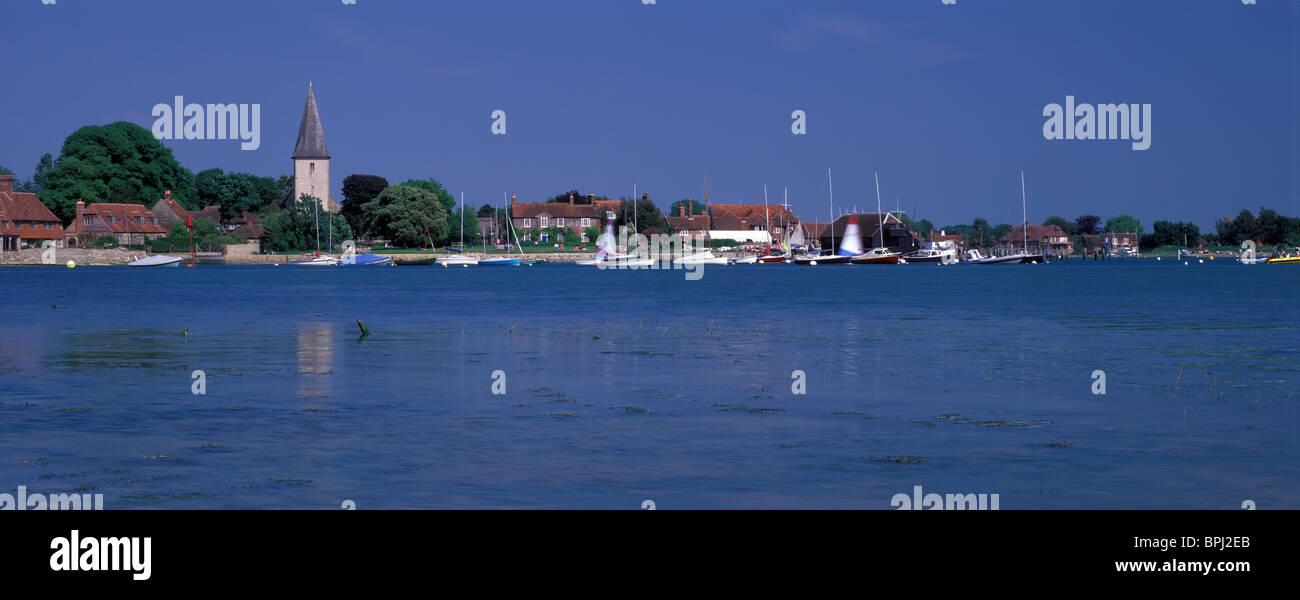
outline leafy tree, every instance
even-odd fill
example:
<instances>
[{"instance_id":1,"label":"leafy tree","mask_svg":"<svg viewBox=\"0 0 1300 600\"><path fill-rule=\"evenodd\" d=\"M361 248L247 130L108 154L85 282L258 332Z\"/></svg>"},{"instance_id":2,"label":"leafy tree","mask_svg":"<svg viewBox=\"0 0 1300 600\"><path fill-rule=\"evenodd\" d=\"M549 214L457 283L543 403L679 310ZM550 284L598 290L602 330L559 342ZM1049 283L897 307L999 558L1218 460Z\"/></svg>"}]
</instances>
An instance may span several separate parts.
<instances>
[{"instance_id":1,"label":"leafy tree","mask_svg":"<svg viewBox=\"0 0 1300 600\"><path fill-rule=\"evenodd\" d=\"M330 243L337 245L353 238L353 233L345 218L324 210L319 199L303 193L299 202L288 208L276 207L263 216L262 222L265 232L261 240L262 250L279 252L315 250L317 246L317 231L322 249L327 250L325 244ZM317 224L319 218L319 231Z\"/></svg>"},{"instance_id":2,"label":"leafy tree","mask_svg":"<svg viewBox=\"0 0 1300 600\"><path fill-rule=\"evenodd\" d=\"M490 218L494 216L497 212L497 208L489 204L484 204L477 210L476 216L480 218Z\"/></svg>"},{"instance_id":3,"label":"leafy tree","mask_svg":"<svg viewBox=\"0 0 1300 600\"><path fill-rule=\"evenodd\" d=\"M450 214L454 211L457 204L455 197L451 194L438 182L432 178L424 180L407 180L400 185L424 190L433 193L441 203L446 214ZM467 229L470 223L467 221Z\"/></svg>"},{"instance_id":4,"label":"leafy tree","mask_svg":"<svg viewBox=\"0 0 1300 600\"><path fill-rule=\"evenodd\" d=\"M1132 233L1143 234L1144 230L1139 220L1129 215L1119 215L1106 220L1105 232L1110 233Z\"/></svg>"},{"instance_id":5,"label":"leafy tree","mask_svg":"<svg viewBox=\"0 0 1300 600\"><path fill-rule=\"evenodd\" d=\"M1096 235L1102 233L1097 229L1101 219L1095 215L1081 215L1075 219L1075 230L1078 235Z\"/></svg>"},{"instance_id":6,"label":"leafy tree","mask_svg":"<svg viewBox=\"0 0 1300 600\"><path fill-rule=\"evenodd\" d=\"M13 171L1 165L0 166L0 175L13 175L14 173Z\"/></svg>"},{"instance_id":7,"label":"leafy tree","mask_svg":"<svg viewBox=\"0 0 1300 600\"><path fill-rule=\"evenodd\" d=\"M41 156L35 169L32 178L26 185L26 191L31 193L40 194L44 189L48 183L49 177L49 172L54 166L52 155L50 153L46 153Z\"/></svg>"},{"instance_id":8,"label":"leafy tree","mask_svg":"<svg viewBox=\"0 0 1300 600\"><path fill-rule=\"evenodd\" d=\"M1077 224L1069 221L1059 216L1052 216L1043 222L1044 226L1056 225L1069 236L1074 236L1077 232Z\"/></svg>"},{"instance_id":9,"label":"leafy tree","mask_svg":"<svg viewBox=\"0 0 1300 600\"><path fill-rule=\"evenodd\" d=\"M632 227L634 223L638 229L637 233L644 232L648 229L654 228L662 231L667 230L668 226L662 215L652 200L644 199L633 200L626 198L620 198L620 207L615 226L625 226Z\"/></svg>"},{"instance_id":10,"label":"leafy tree","mask_svg":"<svg viewBox=\"0 0 1300 600\"><path fill-rule=\"evenodd\" d=\"M680 207L684 205L688 205L688 215L703 215L708 208L702 203L688 198L677 201L670 206L667 216L679 216L681 213Z\"/></svg>"},{"instance_id":11,"label":"leafy tree","mask_svg":"<svg viewBox=\"0 0 1300 600\"><path fill-rule=\"evenodd\" d=\"M369 202L390 186L389 182L384 178L379 176L362 174L353 174L345 178L343 182L343 192L344 200L339 213L344 216L353 230L359 234L366 235L362 224L362 206Z\"/></svg>"},{"instance_id":12,"label":"leafy tree","mask_svg":"<svg viewBox=\"0 0 1300 600\"><path fill-rule=\"evenodd\" d=\"M439 245L446 242L447 212L436 193L425 188L403 184L396 186L391 186L361 207L363 226L368 237L389 239L397 246L419 247L429 243Z\"/></svg>"},{"instance_id":13,"label":"leafy tree","mask_svg":"<svg viewBox=\"0 0 1300 600\"><path fill-rule=\"evenodd\" d=\"M225 173L220 169L213 168L203 171L196 175L195 182L198 197L186 208L198 208L194 205L209 206L213 205L220 206L223 217L227 219L235 218L245 211L256 212L278 204L283 197L273 179L243 173Z\"/></svg>"},{"instance_id":14,"label":"leafy tree","mask_svg":"<svg viewBox=\"0 0 1300 600\"><path fill-rule=\"evenodd\" d=\"M575 204L582 205L586 205L590 204L588 196L575 189L560 195L549 198L546 202L551 203L569 203L571 194ZM596 195L595 200L606 201L610 200L607 196Z\"/></svg>"},{"instance_id":15,"label":"leafy tree","mask_svg":"<svg viewBox=\"0 0 1300 600\"><path fill-rule=\"evenodd\" d=\"M117 122L108 125L83 127L66 138L59 158L50 169L44 172L47 178L42 190L41 200L61 219L69 222L75 215L75 203L81 198L88 204L99 202L119 202L151 205L168 189L183 204L197 196L193 174L178 163L170 150L161 144L150 131L133 123Z\"/></svg>"},{"instance_id":16,"label":"leafy tree","mask_svg":"<svg viewBox=\"0 0 1300 600\"><path fill-rule=\"evenodd\" d=\"M1222 244L1236 246L1248 240L1260 243L1259 237L1260 231L1259 222L1249 210L1243 209L1236 218L1229 222L1222 222L1216 223L1216 231L1219 235Z\"/></svg>"},{"instance_id":17,"label":"leafy tree","mask_svg":"<svg viewBox=\"0 0 1300 600\"><path fill-rule=\"evenodd\" d=\"M477 223L477 211L464 205L455 209L453 213L447 216L445 244L460 244L462 221L464 228L464 243L468 246L474 245L480 238Z\"/></svg>"}]
</instances>

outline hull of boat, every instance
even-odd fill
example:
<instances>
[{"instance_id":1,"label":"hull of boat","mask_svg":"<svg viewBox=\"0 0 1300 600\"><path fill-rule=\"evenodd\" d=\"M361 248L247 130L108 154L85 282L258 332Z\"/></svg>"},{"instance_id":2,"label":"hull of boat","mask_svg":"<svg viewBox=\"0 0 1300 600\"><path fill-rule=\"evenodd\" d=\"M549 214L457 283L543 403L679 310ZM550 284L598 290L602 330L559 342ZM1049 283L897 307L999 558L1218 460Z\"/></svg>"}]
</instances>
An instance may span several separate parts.
<instances>
[{"instance_id":1,"label":"hull of boat","mask_svg":"<svg viewBox=\"0 0 1300 600\"><path fill-rule=\"evenodd\" d=\"M900 261L901 256L858 256L851 259L852 264L867 265L897 265Z\"/></svg>"},{"instance_id":2,"label":"hull of boat","mask_svg":"<svg viewBox=\"0 0 1300 600\"><path fill-rule=\"evenodd\" d=\"M728 264L728 259L724 257L716 257L710 252L706 252L700 254L681 257L673 261L675 264L686 265L713 265L724 266Z\"/></svg>"},{"instance_id":3,"label":"hull of boat","mask_svg":"<svg viewBox=\"0 0 1300 600\"><path fill-rule=\"evenodd\" d=\"M398 260L393 263L397 266L433 266L437 264L437 259L421 259L419 260Z\"/></svg>"},{"instance_id":4,"label":"hull of boat","mask_svg":"<svg viewBox=\"0 0 1300 600\"><path fill-rule=\"evenodd\" d=\"M1039 255L1031 255L1025 257L1021 260L1021 264L1037 264L1046 262L1045 256Z\"/></svg>"},{"instance_id":5,"label":"hull of boat","mask_svg":"<svg viewBox=\"0 0 1300 600\"><path fill-rule=\"evenodd\" d=\"M1274 258L1268 260L1267 264L1300 264L1300 257L1290 257L1286 258Z\"/></svg>"},{"instance_id":6,"label":"hull of boat","mask_svg":"<svg viewBox=\"0 0 1300 600\"><path fill-rule=\"evenodd\" d=\"M777 264L784 263L791 260L790 255L783 255L781 256L765 256L757 258L757 262L763 264Z\"/></svg>"},{"instance_id":7,"label":"hull of boat","mask_svg":"<svg viewBox=\"0 0 1300 600\"><path fill-rule=\"evenodd\" d=\"M128 267L178 267L184 259L182 257L162 256L154 256L141 259L128 263Z\"/></svg>"},{"instance_id":8,"label":"hull of boat","mask_svg":"<svg viewBox=\"0 0 1300 600\"><path fill-rule=\"evenodd\" d=\"M795 259L795 264L807 266L832 265L843 265L852 264L852 256L836 255L831 256L805 257Z\"/></svg>"},{"instance_id":9,"label":"hull of boat","mask_svg":"<svg viewBox=\"0 0 1300 600\"><path fill-rule=\"evenodd\" d=\"M730 264L734 264L738 265L743 264L754 264L758 262L758 257L754 256L748 256L730 260Z\"/></svg>"},{"instance_id":10,"label":"hull of boat","mask_svg":"<svg viewBox=\"0 0 1300 600\"><path fill-rule=\"evenodd\" d=\"M514 258L512 259L490 259L477 261L479 266L520 266L520 259Z\"/></svg>"},{"instance_id":11,"label":"hull of boat","mask_svg":"<svg viewBox=\"0 0 1300 600\"><path fill-rule=\"evenodd\" d=\"M306 260L300 260L292 261L288 264L295 266L335 266L339 263L338 259L322 257Z\"/></svg>"},{"instance_id":12,"label":"hull of boat","mask_svg":"<svg viewBox=\"0 0 1300 600\"><path fill-rule=\"evenodd\" d=\"M983 265L1014 264L1020 264L1026 257L1019 255L1013 255L1015 256L989 257L977 259L968 259L966 262L970 264Z\"/></svg>"},{"instance_id":13,"label":"hull of boat","mask_svg":"<svg viewBox=\"0 0 1300 600\"><path fill-rule=\"evenodd\" d=\"M446 266L467 266L478 265L479 263L478 259L472 257L456 256L455 257L441 258L437 260L438 264Z\"/></svg>"}]
</instances>

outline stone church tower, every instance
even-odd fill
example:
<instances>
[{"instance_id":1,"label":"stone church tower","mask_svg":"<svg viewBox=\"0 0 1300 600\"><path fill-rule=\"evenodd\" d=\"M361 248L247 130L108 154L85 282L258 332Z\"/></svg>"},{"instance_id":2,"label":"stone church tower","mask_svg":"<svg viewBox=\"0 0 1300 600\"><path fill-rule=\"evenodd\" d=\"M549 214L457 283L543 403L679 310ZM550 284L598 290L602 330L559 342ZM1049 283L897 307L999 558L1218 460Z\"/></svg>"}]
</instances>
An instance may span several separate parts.
<instances>
[{"instance_id":1,"label":"stone church tower","mask_svg":"<svg viewBox=\"0 0 1300 600\"><path fill-rule=\"evenodd\" d=\"M342 208L331 196L329 163L330 157L326 145L312 86L309 82L307 98L294 152L292 156L294 163L294 187L286 201L286 205L290 206L298 202L302 194L308 194L321 200L323 209L336 213Z\"/></svg>"}]
</instances>

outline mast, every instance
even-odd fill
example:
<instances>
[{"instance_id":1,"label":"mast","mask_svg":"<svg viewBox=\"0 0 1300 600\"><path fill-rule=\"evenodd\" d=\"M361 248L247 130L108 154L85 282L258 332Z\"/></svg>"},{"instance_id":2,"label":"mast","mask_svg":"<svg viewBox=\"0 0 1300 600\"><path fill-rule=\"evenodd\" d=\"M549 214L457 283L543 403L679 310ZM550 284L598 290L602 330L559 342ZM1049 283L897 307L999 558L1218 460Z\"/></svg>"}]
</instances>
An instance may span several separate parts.
<instances>
[{"instance_id":1,"label":"mast","mask_svg":"<svg viewBox=\"0 0 1300 600\"><path fill-rule=\"evenodd\" d=\"M835 249L834 234L834 225L835 219L833 197L833 182L831 174L831 168L828 166L828 185L830 200L830 214L831 222L829 223L831 250L833 253Z\"/></svg>"},{"instance_id":2,"label":"mast","mask_svg":"<svg viewBox=\"0 0 1300 600\"><path fill-rule=\"evenodd\" d=\"M1022 186L1022 234L1024 250L1025 254L1028 254L1027 243L1027 230L1028 226L1027 215L1027 204L1025 191L1024 174L1022 169L1020 173Z\"/></svg>"},{"instance_id":3,"label":"mast","mask_svg":"<svg viewBox=\"0 0 1300 600\"><path fill-rule=\"evenodd\" d=\"M319 232L320 227L319 212L319 201L314 202L314 210L316 225L315 229L316 245L316 255L319 256L320 254L319 241Z\"/></svg>"},{"instance_id":4,"label":"mast","mask_svg":"<svg viewBox=\"0 0 1300 600\"><path fill-rule=\"evenodd\" d=\"M634 204L634 210L633 214L634 220L634 228L633 235L639 233L639 230L637 222L637 202L638 198L637 193L637 186L634 181L634 192L633 196Z\"/></svg>"},{"instance_id":5,"label":"mast","mask_svg":"<svg viewBox=\"0 0 1300 600\"><path fill-rule=\"evenodd\" d=\"M465 249L464 242L464 195L462 191L461 195L460 218L460 243L461 249L462 255Z\"/></svg>"},{"instance_id":6,"label":"mast","mask_svg":"<svg viewBox=\"0 0 1300 600\"><path fill-rule=\"evenodd\" d=\"M882 218L880 199L878 170L875 174L875 181L877 200L878 231L880 234L880 245L877 247L883 247L883 231L884 221L880 219Z\"/></svg>"},{"instance_id":7,"label":"mast","mask_svg":"<svg viewBox=\"0 0 1300 600\"><path fill-rule=\"evenodd\" d=\"M768 196L766 183L763 187L764 189L765 212L767 223L767 232L769 236L769 244L767 250L770 254L773 238L771 228L770 212L768 208Z\"/></svg>"},{"instance_id":8,"label":"mast","mask_svg":"<svg viewBox=\"0 0 1300 600\"><path fill-rule=\"evenodd\" d=\"M711 217L711 209L708 198L708 193L707 174L704 175L706 214L707 227L705 233L706 250L711 250L711 230L712 226Z\"/></svg>"}]
</instances>

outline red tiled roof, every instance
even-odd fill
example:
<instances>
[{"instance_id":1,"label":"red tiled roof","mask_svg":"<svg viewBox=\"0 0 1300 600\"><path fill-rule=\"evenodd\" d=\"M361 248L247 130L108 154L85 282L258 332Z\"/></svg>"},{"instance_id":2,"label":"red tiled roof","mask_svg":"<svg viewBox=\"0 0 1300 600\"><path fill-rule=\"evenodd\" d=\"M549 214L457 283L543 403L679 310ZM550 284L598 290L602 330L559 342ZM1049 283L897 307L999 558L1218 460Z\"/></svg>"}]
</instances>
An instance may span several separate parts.
<instances>
[{"instance_id":1,"label":"red tiled roof","mask_svg":"<svg viewBox=\"0 0 1300 600\"><path fill-rule=\"evenodd\" d=\"M1017 226L999 240L1001 242L1015 242L1024 240L1026 236L1024 232L1027 226L1027 239L1034 241L1040 241L1046 238L1057 237L1067 237L1067 234L1058 225L1037 225L1027 224L1023 226Z\"/></svg>"},{"instance_id":2,"label":"red tiled roof","mask_svg":"<svg viewBox=\"0 0 1300 600\"><path fill-rule=\"evenodd\" d=\"M46 207L41 203L35 194L20 192L0 192L0 235L15 236L24 239L58 239L62 237L63 229L61 221Z\"/></svg>"},{"instance_id":3,"label":"red tiled roof","mask_svg":"<svg viewBox=\"0 0 1300 600\"><path fill-rule=\"evenodd\" d=\"M83 216L97 216L96 223L91 229L104 232L121 233L162 234L167 233L161 225L153 223L154 214L141 205L132 204L95 203L85 207L83 211ZM75 218L73 223L67 229L68 234L78 234L83 233L84 222ZM138 219L144 219L143 224Z\"/></svg>"},{"instance_id":4,"label":"red tiled roof","mask_svg":"<svg viewBox=\"0 0 1300 600\"><path fill-rule=\"evenodd\" d=\"M699 231L711 229L710 224L710 219L708 215L698 214L699 215L681 216L667 216L666 220L671 230L675 232L686 231Z\"/></svg>"},{"instance_id":5,"label":"red tiled roof","mask_svg":"<svg viewBox=\"0 0 1300 600\"><path fill-rule=\"evenodd\" d=\"M566 203L517 203L513 205L512 218L536 218L544 214L554 217L565 218L587 218L598 219L603 217L604 212L596 206L588 204L584 205L573 205Z\"/></svg>"}]
</instances>

